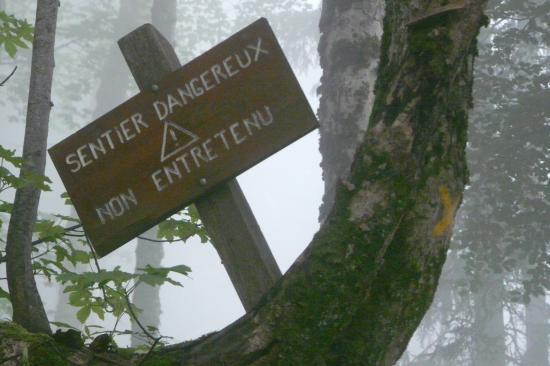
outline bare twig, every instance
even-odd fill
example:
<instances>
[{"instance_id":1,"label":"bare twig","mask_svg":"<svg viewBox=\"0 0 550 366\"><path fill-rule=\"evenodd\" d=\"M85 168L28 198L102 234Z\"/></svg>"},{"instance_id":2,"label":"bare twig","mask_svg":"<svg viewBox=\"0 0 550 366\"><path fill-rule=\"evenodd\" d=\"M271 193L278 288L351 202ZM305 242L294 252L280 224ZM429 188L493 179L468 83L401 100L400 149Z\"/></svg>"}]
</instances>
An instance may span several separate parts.
<instances>
[{"instance_id":1,"label":"bare twig","mask_svg":"<svg viewBox=\"0 0 550 366\"><path fill-rule=\"evenodd\" d=\"M129 315L138 326L145 335L153 341L153 342L148 351L140 361L137 365L138 366L142 365L146 361L153 351L157 345L163 337L161 336L156 337L146 329L146 328L140 321L137 315L133 309L132 305L130 301L128 291L121 295L123 295L127 304ZM134 287L132 291L136 288Z\"/></svg>"},{"instance_id":2,"label":"bare twig","mask_svg":"<svg viewBox=\"0 0 550 366\"><path fill-rule=\"evenodd\" d=\"M151 346L148 351L140 361L137 366L141 366L147 360L162 337L157 337L159 338L156 338Z\"/></svg>"},{"instance_id":3,"label":"bare twig","mask_svg":"<svg viewBox=\"0 0 550 366\"><path fill-rule=\"evenodd\" d=\"M183 239L173 240L159 240L143 237L139 236L136 238L146 241L156 243L172 243L180 241L184 240Z\"/></svg>"},{"instance_id":4,"label":"bare twig","mask_svg":"<svg viewBox=\"0 0 550 366\"><path fill-rule=\"evenodd\" d=\"M1 82L0 83L0 87L4 86L7 81L13 76L17 69L17 66L15 66L11 73Z\"/></svg>"}]
</instances>

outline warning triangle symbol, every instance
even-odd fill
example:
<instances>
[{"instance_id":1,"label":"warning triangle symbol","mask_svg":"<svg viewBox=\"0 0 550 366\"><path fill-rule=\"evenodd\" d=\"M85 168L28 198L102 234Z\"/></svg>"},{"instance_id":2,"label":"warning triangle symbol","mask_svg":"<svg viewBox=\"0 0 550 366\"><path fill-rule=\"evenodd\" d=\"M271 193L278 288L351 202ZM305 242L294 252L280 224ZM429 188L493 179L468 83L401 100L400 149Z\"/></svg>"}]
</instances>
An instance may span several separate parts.
<instances>
[{"instance_id":1,"label":"warning triangle symbol","mask_svg":"<svg viewBox=\"0 0 550 366\"><path fill-rule=\"evenodd\" d=\"M164 128L161 157L161 163L190 146L200 139L198 136L190 131L176 124L169 121L164 121Z\"/></svg>"}]
</instances>

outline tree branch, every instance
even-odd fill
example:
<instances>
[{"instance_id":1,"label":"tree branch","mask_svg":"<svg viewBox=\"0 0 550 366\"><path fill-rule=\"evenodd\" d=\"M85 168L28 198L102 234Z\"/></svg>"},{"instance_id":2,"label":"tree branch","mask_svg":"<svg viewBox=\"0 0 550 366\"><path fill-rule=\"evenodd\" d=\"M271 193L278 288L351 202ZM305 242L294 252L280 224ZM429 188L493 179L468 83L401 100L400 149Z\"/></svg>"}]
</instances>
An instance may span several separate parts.
<instances>
[{"instance_id":1,"label":"tree branch","mask_svg":"<svg viewBox=\"0 0 550 366\"><path fill-rule=\"evenodd\" d=\"M14 75L17 69L17 66L15 66L11 73L3 80L2 81L1 83L0 81L0 87L4 86L7 81Z\"/></svg>"}]
</instances>

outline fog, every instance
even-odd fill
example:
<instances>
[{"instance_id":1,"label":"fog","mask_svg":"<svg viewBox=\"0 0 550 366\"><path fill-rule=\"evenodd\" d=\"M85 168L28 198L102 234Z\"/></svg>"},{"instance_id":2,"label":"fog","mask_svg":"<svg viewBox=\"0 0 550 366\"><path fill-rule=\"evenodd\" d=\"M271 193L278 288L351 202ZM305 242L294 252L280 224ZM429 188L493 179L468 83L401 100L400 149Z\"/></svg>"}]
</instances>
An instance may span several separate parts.
<instances>
[{"instance_id":1,"label":"fog","mask_svg":"<svg viewBox=\"0 0 550 366\"><path fill-rule=\"evenodd\" d=\"M547 352L538 352L537 366L549 365L549 241L550 115L548 105L549 87L548 14L527 14L538 18L537 22L513 23L500 13L504 12L495 1L489 4L493 24L480 36L481 55L478 62L468 152L471 177L457 221L449 255L432 308L412 340L399 365L500 365L492 356L475 359L475 353L502 352L505 365L525 365L526 350L532 347L532 329L536 328L537 346ZM93 1L75 0L62 2L59 14L51 121L48 143L51 147L137 93L137 88L116 45L118 39L151 19L152 0ZM239 176L238 180L282 272L286 271L306 247L319 228L318 216L324 190L319 149L319 131L314 131ZM226 1L198 2L179 0L174 47L183 65L261 16L269 20L314 111L320 106L317 91L322 74L317 54L321 0L276 2L268 1ZM163 285L160 291L161 311L159 333L170 338L169 343L186 341L225 327L243 315L245 311L214 248L195 237L183 243L161 244L164 251L162 265L168 267L184 264L192 268L189 277L174 275L184 286ZM0 50L0 79L17 65L17 72L0 90L0 146L22 152L31 50L20 50L13 60ZM72 210L60 196L66 190L49 158L45 173L52 180L51 191L42 193L39 209L41 215L72 215ZM59 284L40 278L39 287L49 318L80 326L69 304L65 313L59 310ZM99 260L102 268L111 269L118 266L129 273L135 270L136 240L132 241ZM5 0L6 13L34 22L34 0ZM517 36L514 53L498 42L511 42L506 30L530 26L535 41ZM123 95L98 103L97 91L103 81L107 89L122 88ZM113 327L115 318L109 317L104 321L92 315L86 324L99 324L107 330ZM484 348L477 347L484 338L503 338L505 349L490 343ZM0 200L13 202L14 190L0 192ZM116 337L119 346L130 346L130 335ZM118 329L131 329L130 320L126 315L118 325ZM5 304L0 309L0 319L10 319ZM532 1L531 7L549 5L548 1ZM484 319L495 308L499 318ZM7 221L1 227L1 238L5 240ZM0 278L5 278L5 266L0 263ZM0 287L7 290L6 280L0 279Z\"/></svg>"}]
</instances>

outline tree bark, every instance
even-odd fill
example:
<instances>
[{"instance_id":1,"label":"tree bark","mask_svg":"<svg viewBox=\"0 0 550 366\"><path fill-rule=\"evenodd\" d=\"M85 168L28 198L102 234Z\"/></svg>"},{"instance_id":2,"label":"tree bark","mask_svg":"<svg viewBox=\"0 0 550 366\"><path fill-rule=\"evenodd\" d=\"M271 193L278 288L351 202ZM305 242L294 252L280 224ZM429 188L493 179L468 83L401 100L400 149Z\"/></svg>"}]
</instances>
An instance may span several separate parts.
<instances>
[{"instance_id":1,"label":"tree bark","mask_svg":"<svg viewBox=\"0 0 550 366\"><path fill-rule=\"evenodd\" d=\"M333 204L339 181L347 179L355 152L366 130L374 99L373 92L377 74L384 8L384 0L365 0L339 1L331 0L323 3L320 25L321 37L319 47L320 61L324 72L321 86L318 91L322 95L319 112L320 122L320 150L322 157L323 178L325 185L325 189L322 206L320 208L320 221L324 222Z\"/></svg>"},{"instance_id":2,"label":"tree bark","mask_svg":"<svg viewBox=\"0 0 550 366\"><path fill-rule=\"evenodd\" d=\"M431 1L387 0L380 69L375 93L376 97L368 129L356 155L347 181L338 184L335 205L310 245L285 275L252 311L225 329L192 342L171 347L162 351L162 357L172 356L180 359L183 365L391 365L397 361L431 302L445 258L455 215L467 177L465 150L468 110L471 106L472 71L479 27L487 21L482 11L486 1L461 1L438 7ZM349 2L326 2L324 7L340 8ZM323 103L337 104L342 101L325 98ZM363 113L353 114L354 120L367 118Z\"/></svg>"},{"instance_id":3,"label":"tree bark","mask_svg":"<svg viewBox=\"0 0 550 366\"><path fill-rule=\"evenodd\" d=\"M44 176L45 168L49 118L52 105L51 100L51 90L54 66L54 49L57 15L59 4L58 0L38 0L36 14L35 33L33 44L31 74L23 152L23 165L20 172L21 177L32 175ZM8 283L13 309L13 320L31 332L51 333L47 317L35 283L31 261L33 228L37 215L37 211L41 191L37 188L27 185L17 189L12 213L8 229L6 249L7 255L7 271Z\"/></svg>"}]
</instances>

